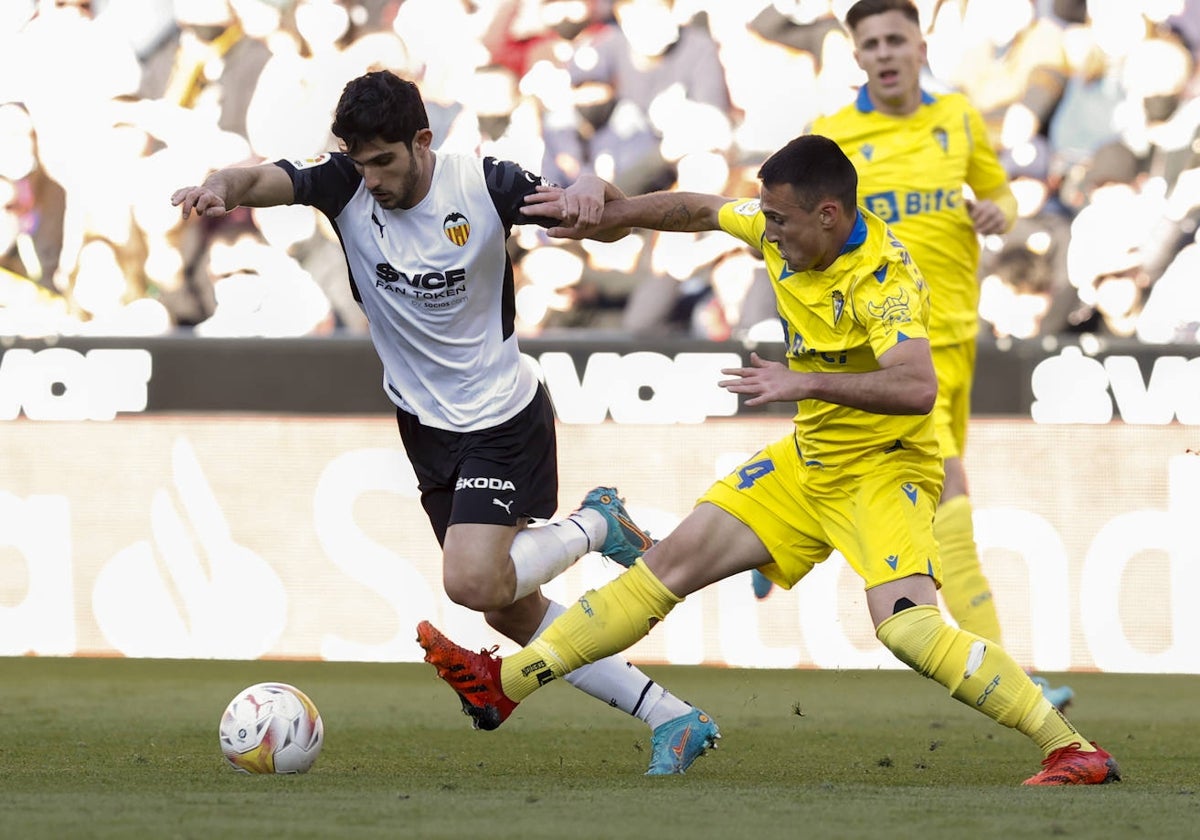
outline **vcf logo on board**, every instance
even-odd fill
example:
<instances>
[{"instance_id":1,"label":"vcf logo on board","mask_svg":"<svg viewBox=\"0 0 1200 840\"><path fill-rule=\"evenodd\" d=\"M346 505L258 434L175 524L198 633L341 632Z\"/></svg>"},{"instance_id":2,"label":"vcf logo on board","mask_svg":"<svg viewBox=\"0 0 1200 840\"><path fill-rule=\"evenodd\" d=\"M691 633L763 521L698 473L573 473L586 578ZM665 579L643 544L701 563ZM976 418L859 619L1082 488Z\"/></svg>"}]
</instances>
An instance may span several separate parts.
<instances>
[{"instance_id":1,"label":"vcf logo on board","mask_svg":"<svg viewBox=\"0 0 1200 840\"><path fill-rule=\"evenodd\" d=\"M470 223L464 215L458 212L452 212L446 216L443 222L443 230L448 239L454 244L460 247L464 246L469 239L470 231Z\"/></svg>"},{"instance_id":2,"label":"vcf logo on board","mask_svg":"<svg viewBox=\"0 0 1200 840\"><path fill-rule=\"evenodd\" d=\"M139 413L147 410L148 388L152 372L152 357L148 350L137 348L97 348L82 352L61 346L38 350L16 348L0 352L0 421L16 419L22 412L29 420L68 421L111 421L121 412Z\"/></svg>"}]
</instances>

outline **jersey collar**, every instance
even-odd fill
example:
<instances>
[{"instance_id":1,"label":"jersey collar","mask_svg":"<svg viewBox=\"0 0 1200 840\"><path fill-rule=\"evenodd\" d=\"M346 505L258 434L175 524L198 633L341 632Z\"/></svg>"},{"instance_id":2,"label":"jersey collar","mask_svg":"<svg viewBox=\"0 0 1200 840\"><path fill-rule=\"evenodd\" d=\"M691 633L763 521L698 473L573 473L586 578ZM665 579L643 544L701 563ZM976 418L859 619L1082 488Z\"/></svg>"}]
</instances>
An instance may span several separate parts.
<instances>
[{"instance_id":1,"label":"jersey collar","mask_svg":"<svg viewBox=\"0 0 1200 840\"><path fill-rule=\"evenodd\" d=\"M856 209L856 220L847 240L839 253L839 256L846 254L858 248L866 241L867 235L867 228L865 220L861 212Z\"/></svg>"},{"instance_id":2,"label":"jersey collar","mask_svg":"<svg viewBox=\"0 0 1200 840\"><path fill-rule=\"evenodd\" d=\"M869 96L867 87L864 83L859 89L856 101L856 106L860 113L873 113L876 109ZM921 92L921 105L928 105L935 102L934 97L922 88Z\"/></svg>"}]
</instances>

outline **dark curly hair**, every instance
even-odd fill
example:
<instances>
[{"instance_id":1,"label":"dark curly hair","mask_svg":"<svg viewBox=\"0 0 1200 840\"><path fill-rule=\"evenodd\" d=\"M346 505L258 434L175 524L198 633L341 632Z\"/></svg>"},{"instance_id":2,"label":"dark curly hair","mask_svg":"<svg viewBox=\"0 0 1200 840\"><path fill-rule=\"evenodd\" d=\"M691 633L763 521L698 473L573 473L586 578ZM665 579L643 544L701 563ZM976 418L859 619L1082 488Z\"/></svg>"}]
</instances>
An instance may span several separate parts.
<instances>
[{"instance_id":1,"label":"dark curly hair","mask_svg":"<svg viewBox=\"0 0 1200 840\"><path fill-rule=\"evenodd\" d=\"M419 90L413 82L401 78L389 71L374 71L358 77L347 83L339 99L331 129L333 134L342 140L350 154L354 154L362 143L377 139L388 143L403 142L411 150L416 132L429 127L428 116Z\"/></svg>"}]
</instances>

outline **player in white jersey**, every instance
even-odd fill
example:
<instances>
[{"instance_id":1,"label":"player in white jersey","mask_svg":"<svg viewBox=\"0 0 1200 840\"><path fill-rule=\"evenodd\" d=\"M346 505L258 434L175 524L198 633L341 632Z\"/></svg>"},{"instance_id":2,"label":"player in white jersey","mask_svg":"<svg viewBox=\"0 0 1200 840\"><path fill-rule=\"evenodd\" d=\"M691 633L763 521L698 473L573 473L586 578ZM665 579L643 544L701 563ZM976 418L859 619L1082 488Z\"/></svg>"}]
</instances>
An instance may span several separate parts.
<instances>
[{"instance_id":1,"label":"player in white jersey","mask_svg":"<svg viewBox=\"0 0 1200 840\"><path fill-rule=\"evenodd\" d=\"M372 342L384 366L384 390L395 405L401 437L417 477L423 505L443 550L443 584L452 601L483 613L490 626L522 645L536 637L565 608L544 598L539 588L592 549L628 566L653 542L630 519L614 488L596 487L569 518L530 529L531 520L547 520L557 509L558 480L553 407L543 386L521 357L514 328L514 282L506 244L512 226L533 221L519 214L525 197L545 181L514 163L465 155L435 154L425 108L417 86L386 71L368 73L346 84L331 128L341 150L312 157L217 170L198 185L178 189L171 199L184 216L220 217L237 206L313 205L334 225L345 254L352 291L368 318ZM621 658L612 657L578 672L576 687L645 721L655 732L649 774L682 773L718 735L715 726L680 743L668 737L695 711ZM582 222L598 221L609 186L597 178L584 178L567 188L569 212Z\"/></svg>"}]
</instances>

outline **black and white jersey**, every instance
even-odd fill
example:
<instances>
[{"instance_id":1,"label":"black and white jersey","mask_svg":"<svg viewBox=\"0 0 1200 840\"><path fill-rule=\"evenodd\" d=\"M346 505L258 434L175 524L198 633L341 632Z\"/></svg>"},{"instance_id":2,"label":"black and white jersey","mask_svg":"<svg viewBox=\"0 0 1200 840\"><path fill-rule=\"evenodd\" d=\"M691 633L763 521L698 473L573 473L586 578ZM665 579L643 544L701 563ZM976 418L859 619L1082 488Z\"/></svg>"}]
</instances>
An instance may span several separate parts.
<instances>
[{"instance_id":1,"label":"black and white jersey","mask_svg":"<svg viewBox=\"0 0 1200 840\"><path fill-rule=\"evenodd\" d=\"M429 193L412 209L383 210L373 198L351 160L342 153L324 153L312 159L276 161L292 178L296 203L314 206L332 220L345 254L352 288L368 319L371 338L384 367L384 389L395 404L431 427L461 432L491 428L513 417L532 400L537 384L535 372L522 360L514 330L515 307L513 273L505 243L513 225L527 221L518 213L524 197L545 181L511 162L465 155L437 154Z\"/></svg>"}]
</instances>

